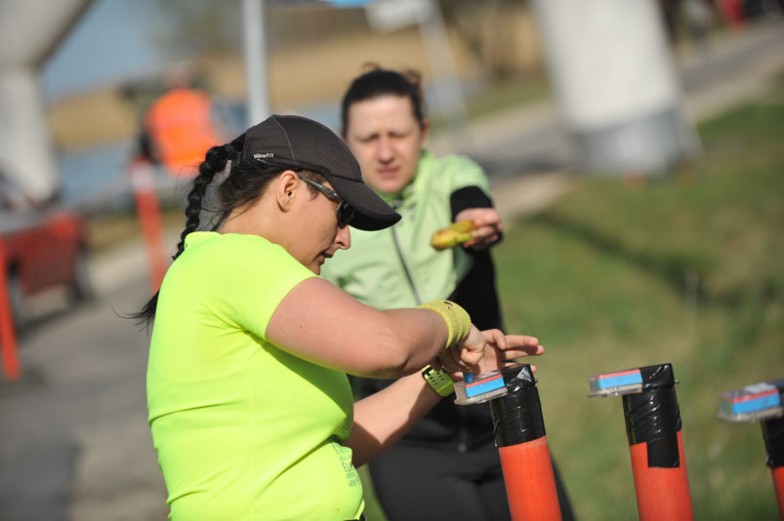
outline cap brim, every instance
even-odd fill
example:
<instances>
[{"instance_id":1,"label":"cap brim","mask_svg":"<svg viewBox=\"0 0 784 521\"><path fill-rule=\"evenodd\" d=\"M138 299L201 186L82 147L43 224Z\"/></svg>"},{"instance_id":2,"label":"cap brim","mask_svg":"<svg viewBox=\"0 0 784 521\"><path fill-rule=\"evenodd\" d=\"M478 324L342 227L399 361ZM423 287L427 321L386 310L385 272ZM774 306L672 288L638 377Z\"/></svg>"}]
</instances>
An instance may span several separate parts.
<instances>
[{"instance_id":1,"label":"cap brim","mask_svg":"<svg viewBox=\"0 0 784 521\"><path fill-rule=\"evenodd\" d=\"M355 228L368 231L376 231L392 226L400 220L401 216L379 196L362 181L334 174L321 166L308 164L298 161L287 160L283 158L266 158L258 161L286 168L291 168L308 170L319 174L329 181L335 191L344 200L355 210L355 215L349 225ZM355 163L356 175L360 177L358 164Z\"/></svg>"},{"instance_id":2,"label":"cap brim","mask_svg":"<svg viewBox=\"0 0 784 521\"><path fill-rule=\"evenodd\" d=\"M356 212L349 225L360 230L373 231L384 229L395 224L400 220L401 216L363 182L330 175L328 180L340 197L348 203Z\"/></svg>"}]
</instances>

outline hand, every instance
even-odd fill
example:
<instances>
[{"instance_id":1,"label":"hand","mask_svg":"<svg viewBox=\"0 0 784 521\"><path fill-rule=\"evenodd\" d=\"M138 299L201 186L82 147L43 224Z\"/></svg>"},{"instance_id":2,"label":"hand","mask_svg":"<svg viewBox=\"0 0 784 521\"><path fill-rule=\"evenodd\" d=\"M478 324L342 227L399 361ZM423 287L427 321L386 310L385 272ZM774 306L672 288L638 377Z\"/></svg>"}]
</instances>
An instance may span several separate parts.
<instances>
[{"instance_id":1,"label":"hand","mask_svg":"<svg viewBox=\"0 0 784 521\"><path fill-rule=\"evenodd\" d=\"M458 346L453 346L439 354L437 360L432 365L437 369L443 368L449 373L467 371L473 371L486 352L487 337L472 324L468 335Z\"/></svg>"},{"instance_id":2,"label":"hand","mask_svg":"<svg viewBox=\"0 0 784 521\"><path fill-rule=\"evenodd\" d=\"M500 240L500 236L503 230L500 214L493 208L470 208L460 212L455 218L456 222L467 220L473 221L477 227L472 233L474 238L464 243L462 247L471 248L478 251L485 250Z\"/></svg>"},{"instance_id":3,"label":"hand","mask_svg":"<svg viewBox=\"0 0 784 521\"><path fill-rule=\"evenodd\" d=\"M492 329L481 332L487 342L483 357L469 370L476 375L479 375L494 371L498 371L507 366L520 362L520 358L544 354L544 347L539 344L539 340L535 337L522 335L506 335L498 329ZM457 364L451 363L440 364L450 375L453 380L458 381L462 380L464 368L457 368ZM532 372L536 372L536 367L531 365Z\"/></svg>"},{"instance_id":4,"label":"hand","mask_svg":"<svg viewBox=\"0 0 784 521\"><path fill-rule=\"evenodd\" d=\"M481 374L499 370L506 366L516 363L521 363L518 359L529 356L537 356L544 353L544 348L536 337L521 335L505 335L500 329L490 329L482 332L488 342L484 357L479 361L479 371L474 374ZM532 371L536 372L536 367L532 365Z\"/></svg>"}]
</instances>

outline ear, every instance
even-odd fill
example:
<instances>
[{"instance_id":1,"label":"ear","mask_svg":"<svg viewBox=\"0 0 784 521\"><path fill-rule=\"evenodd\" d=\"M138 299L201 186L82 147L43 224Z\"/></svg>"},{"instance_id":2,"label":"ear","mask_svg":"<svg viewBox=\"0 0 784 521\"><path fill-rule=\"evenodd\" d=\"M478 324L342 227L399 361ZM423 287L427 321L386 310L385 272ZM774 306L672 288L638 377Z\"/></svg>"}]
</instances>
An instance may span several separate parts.
<instances>
[{"instance_id":1,"label":"ear","mask_svg":"<svg viewBox=\"0 0 784 521\"><path fill-rule=\"evenodd\" d=\"M295 172L291 170L285 170L279 177L277 181L275 194L277 203L281 210L285 212L289 211L293 206L296 195L296 190L299 184L299 179Z\"/></svg>"},{"instance_id":2,"label":"ear","mask_svg":"<svg viewBox=\"0 0 784 521\"><path fill-rule=\"evenodd\" d=\"M430 128L430 123L429 119L425 118L422 122L421 126L422 134L422 145L424 146L428 140Z\"/></svg>"}]
</instances>

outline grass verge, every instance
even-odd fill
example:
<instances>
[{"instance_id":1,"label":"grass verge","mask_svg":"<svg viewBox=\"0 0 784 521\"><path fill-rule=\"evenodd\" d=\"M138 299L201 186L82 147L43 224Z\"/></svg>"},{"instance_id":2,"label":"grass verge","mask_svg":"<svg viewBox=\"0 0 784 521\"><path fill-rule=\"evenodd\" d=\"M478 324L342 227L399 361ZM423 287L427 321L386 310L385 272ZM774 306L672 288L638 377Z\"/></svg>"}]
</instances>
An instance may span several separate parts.
<instances>
[{"instance_id":1,"label":"grass verge","mask_svg":"<svg viewBox=\"0 0 784 521\"><path fill-rule=\"evenodd\" d=\"M497 250L498 278L509 330L538 334L548 353L536 362L548 437L580 520L637 518L630 460L620 399L586 399L588 375L671 361L676 374L686 456L696 519L777 519L776 500L759 424L727 424L715 419L720 392L784 376L784 275L782 231L784 227L784 147L780 146L784 125L784 84L780 82L770 96L727 113L698 127L705 153L687 172L632 187L616 178L580 177L577 188L545 213L515 223Z\"/></svg>"}]
</instances>

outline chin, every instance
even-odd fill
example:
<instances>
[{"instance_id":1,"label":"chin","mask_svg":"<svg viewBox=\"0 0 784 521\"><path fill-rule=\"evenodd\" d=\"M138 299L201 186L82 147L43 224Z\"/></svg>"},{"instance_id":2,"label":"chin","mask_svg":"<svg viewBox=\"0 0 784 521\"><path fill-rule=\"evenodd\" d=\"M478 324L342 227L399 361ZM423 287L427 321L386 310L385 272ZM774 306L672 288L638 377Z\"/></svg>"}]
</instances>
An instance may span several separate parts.
<instances>
[{"instance_id":1,"label":"chin","mask_svg":"<svg viewBox=\"0 0 784 521\"><path fill-rule=\"evenodd\" d=\"M378 184L378 190L384 193L392 193L392 194L400 192L406 185L399 180L395 179L396 180L382 181Z\"/></svg>"}]
</instances>

